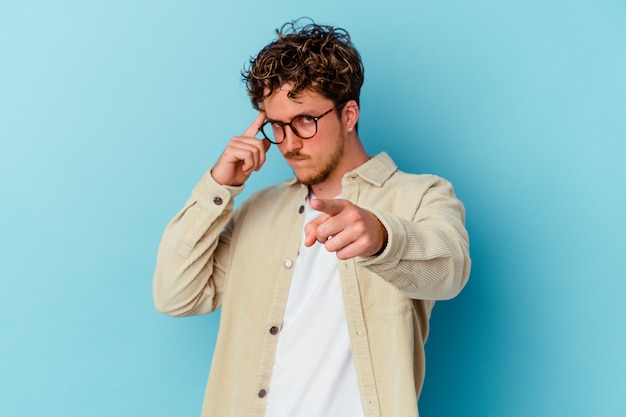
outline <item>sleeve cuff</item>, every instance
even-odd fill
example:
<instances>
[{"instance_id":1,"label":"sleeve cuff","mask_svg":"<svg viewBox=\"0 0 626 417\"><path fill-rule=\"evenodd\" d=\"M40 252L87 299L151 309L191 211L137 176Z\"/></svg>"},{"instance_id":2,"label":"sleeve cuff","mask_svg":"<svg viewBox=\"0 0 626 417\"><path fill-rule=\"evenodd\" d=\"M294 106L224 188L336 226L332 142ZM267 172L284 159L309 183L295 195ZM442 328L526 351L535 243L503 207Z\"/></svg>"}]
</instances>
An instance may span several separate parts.
<instances>
[{"instance_id":1,"label":"sleeve cuff","mask_svg":"<svg viewBox=\"0 0 626 417\"><path fill-rule=\"evenodd\" d=\"M238 186L227 186L219 184L211 175L211 170L208 170L194 188L192 193L198 203L207 208L214 208L217 206L222 206L226 207L231 204L234 197L241 193L244 189L244 185Z\"/></svg>"},{"instance_id":2,"label":"sleeve cuff","mask_svg":"<svg viewBox=\"0 0 626 417\"><path fill-rule=\"evenodd\" d=\"M369 208L366 209L370 211L376 216L385 228L387 232L387 243L385 248L379 256L361 257L357 263L360 266L378 266L379 271L393 268L398 262L404 249L403 245L405 231L400 221L394 216L388 213Z\"/></svg>"}]
</instances>

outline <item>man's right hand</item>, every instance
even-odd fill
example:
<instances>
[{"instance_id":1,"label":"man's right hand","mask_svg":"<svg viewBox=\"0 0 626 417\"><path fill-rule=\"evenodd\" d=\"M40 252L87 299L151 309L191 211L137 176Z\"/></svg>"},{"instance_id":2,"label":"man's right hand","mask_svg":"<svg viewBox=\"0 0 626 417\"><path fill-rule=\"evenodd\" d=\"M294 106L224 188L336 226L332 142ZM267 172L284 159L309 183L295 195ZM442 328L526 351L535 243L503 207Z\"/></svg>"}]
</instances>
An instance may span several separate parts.
<instances>
[{"instance_id":1,"label":"man's right hand","mask_svg":"<svg viewBox=\"0 0 626 417\"><path fill-rule=\"evenodd\" d=\"M261 111L254 121L241 136L237 136L233 137L211 171L213 178L219 183L223 185L236 186L242 185L249 177L253 171L258 171L266 161L266 153L271 144L267 139L258 139L255 137L265 119L265 112Z\"/></svg>"}]
</instances>

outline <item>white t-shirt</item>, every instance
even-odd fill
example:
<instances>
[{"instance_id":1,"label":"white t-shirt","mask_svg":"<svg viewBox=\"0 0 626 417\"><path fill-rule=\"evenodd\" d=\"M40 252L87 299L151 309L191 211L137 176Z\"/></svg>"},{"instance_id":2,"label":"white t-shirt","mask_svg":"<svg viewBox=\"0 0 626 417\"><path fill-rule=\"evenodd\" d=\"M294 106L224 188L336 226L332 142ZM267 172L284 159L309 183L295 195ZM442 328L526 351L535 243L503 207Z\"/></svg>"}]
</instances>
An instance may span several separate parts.
<instances>
[{"instance_id":1,"label":"white t-shirt","mask_svg":"<svg viewBox=\"0 0 626 417\"><path fill-rule=\"evenodd\" d=\"M279 336L273 371L268 393L267 417L362 417L363 413L349 338L336 255L326 250L323 244L317 242L310 248L305 247L303 234ZM305 206L305 225L321 214L312 209L307 198Z\"/></svg>"}]
</instances>

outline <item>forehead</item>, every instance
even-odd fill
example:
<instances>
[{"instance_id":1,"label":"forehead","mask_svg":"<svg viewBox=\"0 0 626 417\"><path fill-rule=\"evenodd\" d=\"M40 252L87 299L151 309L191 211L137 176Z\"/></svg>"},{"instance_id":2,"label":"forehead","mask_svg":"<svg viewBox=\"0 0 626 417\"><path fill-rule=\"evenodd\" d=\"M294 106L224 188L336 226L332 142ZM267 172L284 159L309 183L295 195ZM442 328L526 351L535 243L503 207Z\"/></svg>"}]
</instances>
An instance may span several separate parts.
<instances>
[{"instance_id":1,"label":"forehead","mask_svg":"<svg viewBox=\"0 0 626 417\"><path fill-rule=\"evenodd\" d=\"M290 98L289 93L291 90L287 84L281 88L277 89L262 102L262 108L266 113L267 119L276 120L289 120L296 116L305 114L314 116L327 110L326 107L334 103L329 99L316 92L310 90L306 90L298 94L296 97Z\"/></svg>"}]
</instances>

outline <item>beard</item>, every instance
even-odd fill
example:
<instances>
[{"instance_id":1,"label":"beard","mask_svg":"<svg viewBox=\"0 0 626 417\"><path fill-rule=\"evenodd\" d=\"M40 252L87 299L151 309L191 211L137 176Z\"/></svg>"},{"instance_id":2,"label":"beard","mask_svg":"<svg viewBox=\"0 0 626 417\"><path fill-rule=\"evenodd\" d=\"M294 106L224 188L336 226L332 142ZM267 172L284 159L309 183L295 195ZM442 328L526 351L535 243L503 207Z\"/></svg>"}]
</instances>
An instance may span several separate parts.
<instances>
[{"instance_id":1,"label":"beard","mask_svg":"<svg viewBox=\"0 0 626 417\"><path fill-rule=\"evenodd\" d=\"M299 182L308 186L316 185L325 182L334 173L342 158L343 158L345 138L341 138L341 140L337 141L337 145L327 157L321 162L321 166L314 172L306 176L299 176L294 170L294 173ZM300 157L304 156L296 152L289 152L284 155L286 158L295 157Z\"/></svg>"}]
</instances>

